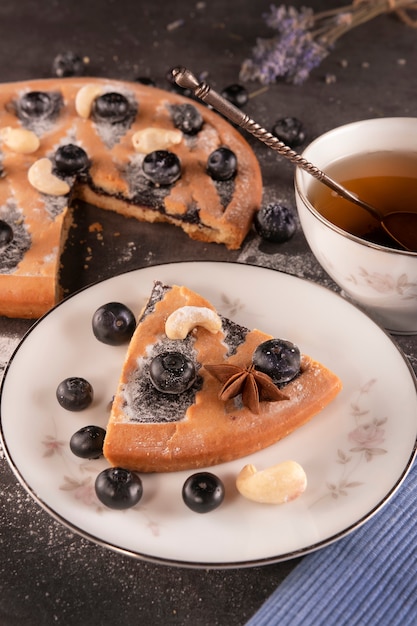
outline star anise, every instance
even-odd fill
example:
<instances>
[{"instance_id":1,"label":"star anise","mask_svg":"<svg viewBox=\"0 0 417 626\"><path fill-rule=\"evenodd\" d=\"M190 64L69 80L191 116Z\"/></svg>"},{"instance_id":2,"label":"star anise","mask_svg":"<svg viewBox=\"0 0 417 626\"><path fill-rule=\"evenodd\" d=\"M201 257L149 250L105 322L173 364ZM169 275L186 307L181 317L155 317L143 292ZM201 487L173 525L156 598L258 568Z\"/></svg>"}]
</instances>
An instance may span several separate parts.
<instances>
[{"instance_id":1,"label":"star anise","mask_svg":"<svg viewBox=\"0 0 417 626\"><path fill-rule=\"evenodd\" d=\"M243 403L248 408L254 413L258 414L260 407L260 401L277 401L289 399L275 384L267 374L256 370L252 364L245 368L229 363L224 363L215 365L205 365L207 371L223 384L218 396L221 400L226 401L241 394Z\"/></svg>"}]
</instances>

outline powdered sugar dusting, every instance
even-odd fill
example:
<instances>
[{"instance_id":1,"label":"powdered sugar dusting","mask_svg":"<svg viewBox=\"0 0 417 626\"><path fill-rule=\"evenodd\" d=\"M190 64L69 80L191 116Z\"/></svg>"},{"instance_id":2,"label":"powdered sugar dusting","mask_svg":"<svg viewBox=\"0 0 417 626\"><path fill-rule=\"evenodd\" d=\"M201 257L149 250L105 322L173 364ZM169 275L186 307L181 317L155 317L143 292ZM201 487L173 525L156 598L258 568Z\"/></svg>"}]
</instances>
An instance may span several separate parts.
<instances>
[{"instance_id":1,"label":"powdered sugar dusting","mask_svg":"<svg viewBox=\"0 0 417 626\"><path fill-rule=\"evenodd\" d=\"M184 418L186 411L195 401L195 394L201 386L201 379L198 375L196 380L190 389L174 397L170 394L162 393L155 388L151 381L149 373L150 363L155 356L164 352L179 351L193 362L197 372L201 366L197 361L193 338L189 336L186 340L181 342L179 347L178 342L167 339L163 337L150 348L149 353L146 357L138 360L138 366L125 386L123 390L125 405L124 409L126 421L150 423L169 422L178 421Z\"/></svg>"},{"instance_id":2,"label":"powdered sugar dusting","mask_svg":"<svg viewBox=\"0 0 417 626\"><path fill-rule=\"evenodd\" d=\"M252 235L246 241L238 258L238 262L254 265L277 270L302 278L319 281L323 285L337 291L337 287L326 273L321 267L311 252L305 249L305 245L296 246L292 245L291 250L288 249L285 244L274 244L265 242L257 235Z\"/></svg>"},{"instance_id":3,"label":"powdered sugar dusting","mask_svg":"<svg viewBox=\"0 0 417 626\"><path fill-rule=\"evenodd\" d=\"M20 340L19 336L15 335L13 336L0 336L0 384L10 358L17 346ZM1 444L0 442L0 459L4 457Z\"/></svg>"},{"instance_id":4,"label":"powdered sugar dusting","mask_svg":"<svg viewBox=\"0 0 417 626\"><path fill-rule=\"evenodd\" d=\"M37 136L41 137L52 130L56 122L56 118L63 104L62 95L58 92L46 92L50 99L50 109L47 115L38 117L31 117L22 113L20 103L23 96L30 92L29 87L19 92L18 96L18 100L13 103L17 114L21 122L23 127L33 131Z\"/></svg>"},{"instance_id":5,"label":"powdered sugar dusting","mask_svg":"<svg viewBox=\"0 0 417 626\"><path fill-rule=\"evenodd\" d=\"M195 141L197 145L197 149L201 150L209 154L210 153L219 147L219 138L217 130L214 127L207 123L205 123L203 127L200 131L195 137Z\"/></svg>"},{"instance_id":6,"label":"powdered sugar dusting","mask_svg":"<svg viewBox=\"0 0 417 626\"><path fill-rule=\"evenodd\" d=\"M98 134L107 148L111 149L117 144L130 128L136 116L138 109L138 104L133 93L121 85L118 85L116 91L125 96L129 103L130 109L129 114L123 122L113 123L96 120L94 124ZM104 91L109 93L113 90L109 84Z\"/></svg>"},{"instance_id":7,"label":"powdered sugar dusting","mask_svg":"<svg viewBox=\"0 0 417 626\"><path fill-rule=\"evenodd\" d=\"M11 242L2 248L0 259L0 273L7 274L12 273L21 261L25 253L29 248L31 244L31 236L24 222L23 211L17 205L14 199L9 199L4 205L0 206L0 218L10 225L13 230L13 238Z\"/></svg>"},{"instance_id":8,"label":"powdered sugar dusting","mask_svg":"<svg viewBox=\"0 0 417 626\"><path fill-rule=\"evenodd\" d=\"M20 340L19 336L0 336L0 382L2 378L4 371L11 356L18 344Z\"/></svg>"}]
</instances>

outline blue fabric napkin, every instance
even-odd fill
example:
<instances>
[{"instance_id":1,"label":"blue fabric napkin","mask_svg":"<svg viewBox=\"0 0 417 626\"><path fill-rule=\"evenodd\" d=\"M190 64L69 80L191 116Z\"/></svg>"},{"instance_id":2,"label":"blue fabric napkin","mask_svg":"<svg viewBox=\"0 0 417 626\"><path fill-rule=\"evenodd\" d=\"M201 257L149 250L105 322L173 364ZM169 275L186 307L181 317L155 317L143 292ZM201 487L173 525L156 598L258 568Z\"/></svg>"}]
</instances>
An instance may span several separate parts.
<instances>
[{"instance_id":1,"label":"blue fabric napkin","mask_svg":"<svg viewBox=\"0 0 417 626\"><path fill-rule=\"evenodd\" d=\"M412 468L399 490L380 512L365 524L340 541L307 556L302 560L249 621L246 626L344 626L413 626L417 624L417 462Z\"/></svg>"}]
</instances>

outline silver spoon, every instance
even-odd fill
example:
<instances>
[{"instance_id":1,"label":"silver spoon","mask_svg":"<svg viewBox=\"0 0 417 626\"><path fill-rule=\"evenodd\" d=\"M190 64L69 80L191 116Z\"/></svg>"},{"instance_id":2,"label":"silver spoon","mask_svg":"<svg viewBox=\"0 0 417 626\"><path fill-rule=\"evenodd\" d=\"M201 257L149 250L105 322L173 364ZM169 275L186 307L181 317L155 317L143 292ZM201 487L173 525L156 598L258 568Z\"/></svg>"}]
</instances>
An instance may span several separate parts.
<instances>
[{"instance_id":1,"label":"silver spoon","mask_svg":"<svg viewBox=\"0 0 417 626\"><path fill-rule=\"evenodd\" d=\"M255 137L330 188L343 198L363 208L377 220L389 237L406 250L417 252L417 213L410 211L394 211L383 215L374 207L367 203L335 181L317 167L313 165L258 124L252 119L212 89L207 83L198 81L191 71L184 67L177 67L172 70L173 79L182 88L190 89L194 95L211 106L235 124L250 133Z\"/></svg>"}]
</instances>

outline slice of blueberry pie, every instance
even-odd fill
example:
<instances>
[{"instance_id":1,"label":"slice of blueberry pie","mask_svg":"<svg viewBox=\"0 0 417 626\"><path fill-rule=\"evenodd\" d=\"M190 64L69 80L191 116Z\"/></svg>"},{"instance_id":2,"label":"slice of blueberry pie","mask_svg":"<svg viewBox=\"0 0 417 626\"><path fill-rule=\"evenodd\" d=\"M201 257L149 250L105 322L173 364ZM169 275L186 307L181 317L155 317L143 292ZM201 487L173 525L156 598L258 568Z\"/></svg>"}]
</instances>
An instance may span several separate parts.
<instances>
[{"instance_id":1,"label":"slice of blueberry pie","mask_svg":"<svg viewBox=\"0 0 417 626\"><path fill-rule=\"evenodd\" d=\"M180 95L141 84L90 78L62 78L0 85L0 145L1 167L0 192L0 315L35 318L44 313L60 299L59 276L60 256L72 218L71 201L75 196L101 208L149 222L165 221L180 227L193 239L224 244L231 249L239 248L251 225L253 217L261 203L262 185L259 165L250 147L237 130L213 111Z\"/></svg>"},{"instance_id":2,"label":"slice of blueberry pie","mask_svg":"<svg viewBox=\"0 0 417 626\"><path fill-rule=\"evenodd\" d=\"M171 286L156 282L131 339L113 403L104 444L104 455L112 465L144 472L162 472L206 467L240 458L271 445L305 424L334 399L341 389L341 380L324 365L304 354L292 342L272 337L256 329L250 330L221 315L205 298L183 286Z\"/></svg>"}]
</instances>

